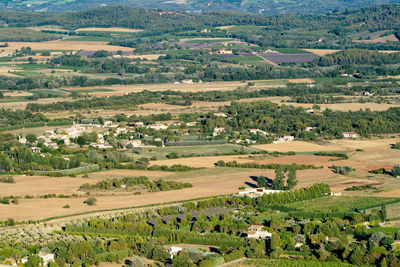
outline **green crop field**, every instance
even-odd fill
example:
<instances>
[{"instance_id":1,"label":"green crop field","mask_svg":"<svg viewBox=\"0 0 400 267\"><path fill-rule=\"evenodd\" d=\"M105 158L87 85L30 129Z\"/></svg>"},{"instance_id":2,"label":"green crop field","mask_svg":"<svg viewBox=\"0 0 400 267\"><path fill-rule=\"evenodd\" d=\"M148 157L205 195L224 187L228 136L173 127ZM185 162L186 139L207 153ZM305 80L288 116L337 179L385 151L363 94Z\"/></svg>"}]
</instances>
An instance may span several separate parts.
<instances>
[{"instance_id":1,"label":"green crop field","mask_svg":"<svg viewBox=\"0 0 400 267\"><path fill-rule=\"evenodd\" d=\"M78 37L62 39L64 41L85 41L102 42L108 42L112 40L113 39L109 37L95 36L85 36L83 37Z\"/></svg>"},{"instance_id":2,"label":"green crop field","mask_svg":"<svg viewBox=\"0 0 400 267\"><path fill-rule=\"evenodd\" d=\"M256 153L260 151L260 150L243 146L237 145L227 144L222 145L211 145L189 146L181 146L165 147L161 147L149 148L141 149L137 157L149 157L147 158L155 157L158 159L165 159L168 154L172 152L176 152L180 156L186 155L201 156L209 156L223 154L237 153L241 152L246 153Z\"/></svg>"},{"instance_id":3,"label":"green crop field","mask_svg":"<svg viewBox=\"0 0 400 267\"><path fill-rule=\"evenodd\" d=\"M354 211L355 208L360 209L360 210L372 207L379 206L384 203L390 203L394 201L398 200L398 198L391 198L369 197L347 196L329 196L325 197L311 200L307 200L289 204L283 205L286 207L304 211L313 211L328 212L333 209L336 209L340 211Z\"/></svg>"}]
</instances>

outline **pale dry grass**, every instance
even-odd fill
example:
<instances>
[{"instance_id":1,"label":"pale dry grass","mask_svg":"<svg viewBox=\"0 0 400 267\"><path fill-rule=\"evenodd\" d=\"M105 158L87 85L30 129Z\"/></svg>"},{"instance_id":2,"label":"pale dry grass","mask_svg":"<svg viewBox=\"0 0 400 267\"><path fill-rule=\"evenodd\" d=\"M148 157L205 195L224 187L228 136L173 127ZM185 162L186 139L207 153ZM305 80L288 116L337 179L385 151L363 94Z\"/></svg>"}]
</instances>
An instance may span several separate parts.
<instances>
[{"instance_id":1,"label":"pale dry grass","mask_svg":"<svg viewBox=\"0 0 400 267\"><path fill-rule=\"evenodd\" d=\"M38 42L8 42L9 46L5 48L2 48L2 52L0 52L0 57L8 56L12 55L12 54L16 49L20 50L23 47L30 47L34 50L60 50L73 51L82 50L95 51L99 50L114 51L119 51L117 50L126 51L131 51L134 49L120 46L109 45L107 42L79 41L74 41L52 40L54 41Z\"/></svg>"},{"instance_id":2,"label":"pale dry grass","mask_svg":"<svg viewBox=\"0 0 400 267\"><path fill-rule=\"evenodd\" d=\"M398 51L392 50L379 50L379 52L384 53L390 53L388 54L395 53L399 53L400 51L396 50Z\"/></svg>"},{"instance_id":3,"label":"pale dry grass","mask_svg":"<svg viewBox=\"0 0 400 267\"><path fill-rule=\"evenodd\" d=\"M342 50L326 49L301 49L307 51L320 56L323 56L335 53L340 51Z\"/></svg>"},{"instance_id":4,"label":"pale dry grass","mask_svg":"<svg viewBox=\"0 0 400 267\"><path fill-rule=\"evenodd\" d=\"M198 198L223 194L230 194L238 191L238 187L243 186L247 182L253 181L250 176L259 176L266 172L262 170L256 170L245 173L237 172L229 172L224 175L212 175L205 177L199 173L199 177L184 180L192 183L194 187L181 190L147 193L139 195L135 195L131 193L116 193L113 195L107 195L95 196L99 200L95 206L88 206L83 204L84 198L76 198L62 199L58 198L46 199L37 198L33 199L20 199L20 205L0 205L0 219L6 219L11 217L17 220L38 219L97 210L129 207L154 204ZM66 205L70 205L71 209L62 209ZM73 178L64 178L67 179L75 179ZM29 189L24 189L29 192Z\"/></svg>"},{"instance_id":5,"label":"pale dry grass","mask_svg":"<svg viewBox=\"0 0 400 267\"><path fill-rule=\"evenodd\" d=\"M57 127L53 126L43 126L45 127L40 127L26 128L4 131L4 133L10 133L16 135L22 134L23 135L30 133L36 134L38 136L43 134L47 131L49 130L53 130L57 128L62 128L62 126Z\"/></svg>"},{"instance_id":6,"label":"pale dry grass","mask_svg":"<svg viewBox=\"0 0 400 267\"><path fill-rule=\"evenodd\" d=\"M153 60L157 60L160 56L164 56L167 54L146 54L144 55L123 55L120 57L126 58L130 58L135 59L137 58L142 59Z\"/></svg>"},{"instance_id":7,"label":"pale dry grass","mask_svg":"<svg viewBox=\"0 0 400 267\"><path fill-rule=\"evenodd\" d=\"M296 79L288 79L287 81L291 83L313 83L316 81L310 78L298 78Z\"/></svg>"},{"instance_id":8,"label":"pale dry grass","mask_svg":"<svg viewBox=\"0 0 400 267\"><path fill-rule=\"evenodd\" d=\"M33 30L38 31L47 30L64 31L69 32L69 30L63 29L59 26L55 25L44 25L42 26L35 26L29 27L27 28Z\"/></svg>"},{"instance_id":9,"label":"pale dry grass","mask_svg":"<svg viewBox=\"0 0 400 267\"><path fill-rule=\"evenodd\" d=\"M172 159L163 160L151 161L150 165L165 165L170 166L180 164L189 166L194 167L199 167L210 168L214 167L216 162L217 163L220 159L226 162L235 161L239 163L247 163L270 164L294 164L292 163L308 165L314 164L316 166L329 166L333 165L331 161L329 161L332 157L321 156L307 155L295 155L274 157L270 156L262 157L263 156L254 157L250 157L247 155L233 155L231 156L217 156L199 157L195 157Z\"/></svg>"},{"instance_id":10,"label":"pale dry grass","mask_svg":"<svg viewBox=\"0 0 400 267\"><path fill-rule=\"evenodd\" d=\"M4 91L2 92L4 96L9 97L19 97L32 96L33 94L29 92L25 91Z\"/></svg>"},{"instance_id":11,"label":"pale dry grass","mask_svg":"<svg viewBox=\"0 0 400 267\"><path fill-rule=\"evenodd\" d=\"M205 174L201 171L197 171L197 175L178 180L192 183L193 187L181 190L147 193L139 195L134 195L131 193L118 193L95 196L99 200L95 206L88 206L82 203L85 197L78 198L62 199L58 198L52 199L43 199L39 198L31 199L21 199L19 205L0 205L0 219L14 218L18 220L38 219L97 210L122 208L162 203L174 201L180 201L203 197L235 193L239 191L238 188L242 186L248 187L256 186L255 178L261 175L274 178L274 170L265 170L247 169L239 170L226 169L224 173L209 174ZM348 187L344 179L343 182L336 179L336 175L327 169L312 170L298 171L299 187L320 182L326 182L332 184L333 190L339 190L339 188ZM70 205L71 209L62 209L66 205ZM66 179L75 179L73 178L63 178ZM58 178L52 178L57 181Z\"/></svg>"},{"instance_id":12,"label":"pale dry grass","mask_svg":"<svg viewBox=\"0 0 400 267\"><path fill-rule=\"evenodd\" d=\"M74 101L74 99L67 97L69 98L49 98L39 99L35 101L31 100L33 101L15 102L10 102L0 103L0 108L4 108L14 110L23 109L27 108L26 107L29 103L46 104L55 103L61 101Z\"/></svg>"},{"instance_id":13,"label":"pale dry grass","mask_svg":"<svg viewBox=\"0 0 400 267\"><path fill-rule=\"evenodd\" d=\"M109 32L113 32L130 33L134 33L144 31L141 29L135 29L116 27L105 28L97 27L90 27L86 28L80 28L75 30L75 32L86 31L96 31Z\"/></svg>"},{"instance_id":14,"label":"pale dry grass","mask_svg":"<svg viewBox=\"0 0 400 267\"><path fill-rule=\"evenodd\" d=\"M165 83L151 84L123 85L106 86L114 91L106 92L97 92L89 93L100 97L103 96L122 95L139 92L146 90L151 91L165 91L172 90L170 91L192 92L215 91L231 91L236 89L239 87L244 87L248 86L248 82L253 82L256 84L250 88L252 89L267 88L277 88L286 86L284 83L287 81L293 83L311 83L315 81L311 79L308 78L304 79L293 79L285 80L287 79L259 80L251 80L243 82L241 81L236 81L222 82L224 81L202 83L186 84ZM88 90L93 89L99 89L106 88L103 86L94 86L92 87L84 87ZM82 88L73 87L63 88L63 89L70 90L81 90ZM263 85L263 82L270 82L273 84L267 85ZM283 82L283 84L277 84L277 82Z\"/></svg>"},{"instance_id":15,"label":"pale dry grass","mask_svg":"<svg viewBox=\"0 0 400 267\"><path fill-rule=\"evenodd\" d=\"M236 26L237 25L228 25L224 26L214 27L217 29L225 30L230 29Z\"/></svg>"},{"instance_id":16,"label":"pale dry grass","mask_svg":"<svg viewBox=\"0 0 400 267\"><path fill-rule=\"evenodd\" d=\"M397 42L398 40L395 36L394 34L390 34L390 35L382 37L372 38L369 40L353 40L353 42L360 43L385 43L389 41L393 42Z\"/></svg>"},{"instance_id":17,"label":"pale dry grass","mask_svg":"<svg viewBox=\"0 0 400 267\"><path fill-rule=\"evenodd\" d=\"M400 138L393 139L345 140L337 140L329 141L329 146L303 142L296 142L278 144L276 150L293 150L314 151L354 150L361 147L364 151L348 153L352 157L348 160L329 161L330 157L322 157L310 155L301 155L272 157L255 156L251 158L247 155L187 158L154 161L150 164L165 165L182 164L195 167L205 167L205 169L176 174L168 172L156 172L137 170L115 170L93 173L89 174L89 179L77 178L56 178L36 176L31 177L23 176L16 176L17 183L0 187L0 196L8 195L43 194L47 193L68 194L74 193L81 184L86 182L93 183L100 180L111 178L120 178L145 175L152 179L178 180L192 183L194 187L187 189L134 195L126 192L115 192L95 193L91 194L98 199L97 205L91 207L83 204L84 196L79 198L61 199L42 199L38 198L30 199L20 199L20 205L0 205L0 219L6 219L12 217L18 220L37 219L104 209L121 208L186 200L195 198L235 193L240 186L251 187L256 185L255 178L262 175L271 179L275 177L274 171L262 169L214 168L214 163L219 160L230 161L235 160L240 163L248 162L289 164L293 163L302 164L311 164L324 167L320 169L297 171L298 187L308 186L317 183L326 183L330 185L333 192L339 192L354 185L381 185L385 188L385 192L378 193L377 196L397 196L400 191L396 186L390 187L387 179L396 180L392 178L367 178L375 176L367 173L368 170L382 166L389 168L395 164L399 164L400 151L391 149L390 145L400 140ZM326 167L332 165L351 166L357 170L346 176L336 174ZM69 204L72 209L63 209L62 206ZM293 147L283 148L288 145Z\"/></svg>"},{"instance_id":18,"label":"pale dry grass","mask_svg":"<svg viewBox=\"0 0 400 267\"><path fill-rule=\"evenodd\" d=\"M370 102L372 103L345 103L323 104L318 104L321 108L321 110L324 110L328 108L333 110L342 111L357 111L361 109L366 110L364 109L369 109L373 111L383 111L388 109L392 107L400 107L400 104L375 103ZM312 109L312 108L314 104L288 102L282 103L281 100L286 98L270 98L270 101L274 103L280 104L291 105L297 107L302 107L308 109Z\"/></svg>"}]
</instances>

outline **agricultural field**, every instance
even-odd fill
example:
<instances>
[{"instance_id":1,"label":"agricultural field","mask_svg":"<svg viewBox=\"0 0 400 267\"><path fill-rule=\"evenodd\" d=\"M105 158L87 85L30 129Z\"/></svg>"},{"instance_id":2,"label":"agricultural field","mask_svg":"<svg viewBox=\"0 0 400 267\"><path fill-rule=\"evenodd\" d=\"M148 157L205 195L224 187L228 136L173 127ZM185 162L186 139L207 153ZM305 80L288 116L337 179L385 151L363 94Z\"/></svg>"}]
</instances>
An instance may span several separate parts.
<instances>
[{"instance_id":1,"label":"agricultural field","mask_svg":"<svg viewBox=\"0 0 400 267\"><path fill-rule=\"evenodd\" d=\"M253 1L240 4L258 15L221 11L205 12L223 4L215 1L179 12L162 9L171 4L184 8L194 4L187 1L160 2L161 9L143 9L98 5L98 9L76 12L46 12L51 2L17 1L22 9L44 8L36 11L0 11L0 266L52 267L65 266L163 266L167 267L246 266L397 266L400 261L400 90L400 55L399 28L400 6L395 4L346 11L334 10L324 15L310 14L266 15L267 9L253 10L258 4ZM52 1L61 5L83 5L82 1ZM233 1L228 10L235 10Z\"/></svg>"}]
</instances>

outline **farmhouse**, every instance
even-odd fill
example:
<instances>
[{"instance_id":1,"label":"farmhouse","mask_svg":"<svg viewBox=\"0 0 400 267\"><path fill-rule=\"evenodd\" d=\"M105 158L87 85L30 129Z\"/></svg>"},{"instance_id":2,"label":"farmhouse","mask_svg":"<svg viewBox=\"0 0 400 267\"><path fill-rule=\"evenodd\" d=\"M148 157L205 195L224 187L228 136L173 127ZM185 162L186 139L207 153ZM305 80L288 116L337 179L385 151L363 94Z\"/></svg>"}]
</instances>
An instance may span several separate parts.
<instances>
[{"instance_id":1,"label":"farmhouse","mask_svg":"<svg viewBox=\"0 0 400 267\"><path fill-rule=\"evenodd\" d=\"M41 252L40 251L39 256L43 261L43 265L46 266L49 264L47 263L53 262L55 261L55 257L54 256L56 255L49 253Z\"/></svg>"},{"instance_id":2,"label":"farmhouse","mask_svg":"<svg viewBox=\"0 0 400 267\"><path fill-rule=\"evenodd\" d=\"M214 128L213 136L217 136L223 132L225 132L225 128L223 127L218 127Z\"/></svg>"},{"instance_id":3,"label":"farmhouse","mask_svg":"<svg viewBox=\"0 0 400 267\"><path fill-rule=\"evenodd\" d=\"M285 143L290 142L294 140L294 136L281 136L278 138L279 139L273 142L274 144L279 143Z\"/></svg>"},{"instance_id":4,"label":"farmhouse","mask_svg":"<svg viewBox=\"0 0 400 267\"><path fill-rule=\"evenodd\" d=\"M250 129L250 133L255 134L259 133L265 135L267 135L267 132L264 131L259 129Z\"/></svg>"},{"instance_id":5,"label":"farmhouse","mask_svg":"<svg viewBox=\"0 0 400 267\"><path fill-rule=\"evenodd\" d=\"M142 144L141 140L131 140L133 141L129 141L125 142L125 147L128 148L134 148L142 146Z\"/></svg>"},{"instance_id":6,"label":"farmhouse","mask_svg":"<svg viewBox=\"0 0 400 267\"><path fill-rule=\"evenodd\" d=\"M226 119L227 115L224 113L220 112L218 113L214 113L215 116L221 117L225 117Z\"/></svg>"},{"instance_id":7,"label":"farmhouse","mask_svg":"<svg viewBox=\"0 0 400 267\"><path fill-rule=\"evenodd\" d=\"M251 198L252 198L265 194L278 193L282 191L280 190L273 190L262 188L255 188L246 191L240 192L237 194L240 196L247 196Z\"/></svg>"},{"instance_id":8,"label":"farmhouse","mask_svg":"<svg viewBox=\"0 0 400 267\"><path fill-rule=\"evenodd\" d=\"M251 238L262 240L269 239L272 237L272 233L267 232L269 231L262 231L263 225L251 225L247 233L248 237Z\"/></svg>"},{"instance_id":9,"label":"farmhouse","mask_svg":"<svg viewBox=\"0 0 400 267\"><path fill-rule=\"evenodd\" d=\"M38 147L31 147L32 152L35 153L40 153L41 151L42 150Z\"/></svg>"},{"instance_id":10,"label":"farmhouse","mask_svg":"<svg viewBox=\"0 0 400 267\"><path fill-rule=\"evenodd\" d=\"M346 138L357 138L358 136L358 134L354 132L343 132L343 137Z\"/></svg>"},{"instance_id":11,"label":"farmhouse","mask_svg":"<svg viewBox=\"0 0 400 267\"><path fill-rule=\"evenodd\" d=\"M147 126L148 129L151 129L159 131L160 130L164 130L168 129L168 126L158 123L160 124L152 124Z\"/></svg>"},{"instance_id":12,"label":"farmhouse","mask_svg":"<svg viewBox=\"0 0 400 267\"><path fill-rule=\"evenodd\" d=\"M170 255L171 259L175 256L181 251L182 251L182 248L180 247L171 247L170 250Z\"/></svg>"},{"instance_id":13,"label":"farmhouse","mask_svg":"<svg viewBox=\"0 0 400 267\"><path fill-rule=\"evenodd\" d=\"M193 80L191 79L184 79L186 80L182 80L182 84L193 84Z\"/></svg>"}]
</instances>

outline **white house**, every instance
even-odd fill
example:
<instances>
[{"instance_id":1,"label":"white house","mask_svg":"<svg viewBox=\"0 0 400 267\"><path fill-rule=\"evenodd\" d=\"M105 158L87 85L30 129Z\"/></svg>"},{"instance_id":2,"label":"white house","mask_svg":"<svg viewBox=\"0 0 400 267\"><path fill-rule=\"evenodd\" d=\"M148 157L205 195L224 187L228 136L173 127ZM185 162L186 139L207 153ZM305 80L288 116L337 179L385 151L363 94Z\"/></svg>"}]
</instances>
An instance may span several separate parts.
<instances>
[{"instance_id":1,"label":"white house","mask_svg":"<svg viewBox=\"0 0 400 267\"><path fill-rule=\"evenodd\" d=\"M38 147L31 147L32 152L35 153L40 153L41 151L42 150Z\"/></svg>"},{"instance_id":2,"label":"white house","mask_svg":"<svg viewBox=\"0 0 400 267\"><path fill-rule=\"evenodd\" d=\"M182 80L182 84L193 84L193 80L191 79L184 79L186 80Z\"/></svg>"},{"instance_id":3,"label":"white house","mask_svg":"<svg viewBox=\"0 0 400 267\"><path fill-rule=\"evenodd\" d=\"M354 132L343 132L343 137L346 138L357 138L358 136L358 134Z\"/></svg>"},{"instance_id":4,"label":"white house","mask_svg":"<svg viewBox=\"0 0 400 267\"><path fill-rule=\"evenodd\" d=\"M144 127L144 123L142 122L136 122L133 124L137 127Z\"/></svg>"},{"instance_id":5,"label":"white house","mask_svg":"<svg viewBox=\"0 0 400 267\"><path fill-rule=\"evenodd\" d=\"M158 123L160 124L152 124L147 126L148 129L159 130L164 130L168 129L168 126Z\"/></svg>"},{"instance_id":6,"label":"white house","mask_svg":"<svg viewBox=\"0 0 400 267\"><path fill-rule=\"evenodd\" d=\"M223 127L218 127L214 128L213 136L217 136L223 132L225 132L225 128Z\"/></svg>"},{"instance_id":7,"label":"white house","mask_svg":"<svg viewBox=\"0 0 400 267\"><path fill-rule=\"evenodd\" d=\"M253 188L255 189L251 189L244 191L238 193L239 196L247 196L251 198L259 196L265 194L269 194L283 192L280 190L273 190L262 188Z\"/></svg>"},{"instance_id":8,"label":"white house","mask_svg":"<svg viewBox=\"0 0 400 267\"><path fill-rule=\"evenodd\" d=\"M46 253L40 252L38 256L43 259L43 265L46 266L49 264L47 263L54 262L55 260L54 256L56 255L50 253Z\"/></svg>"},{"instance_id":9,"label":"white house","mask_svg":"<svg viewBox=\"0 0 400 267\"><path fill-rule=\"evenodd\" d=\"M255 134L260 133L264 135L267 135L267 132L264 131L259 129L250 129L250 133Z\"/></svg>"},{"instance_id":10,"label":"white house","mask_svg":"<svg viewBox=\"0 0 400 267\"><path fill-rule=\"evenodd\" d=\"M187 125L185 126L189 127L192 127L197 125L197 122L189 122L185 124Z\"/></svg>"},{"instance_id":11,"label":"white house","mask_svg":"<svg viewBox=\"0 0 400 267\"><path fill-rule=\"evenodd\" d=\"M285 143L290 142L294 140L294 136L290 136L286 135L284 136L282 136L277 140L273 142L274 144L279 143Z\"/></svg>"},{"instance_id":12,"label":"white house","mask_svg":"<svg viewBox=\"0 0 400 267\"><path fill-rule=\"evenodd\" d=\"M247 234L249 238L259 239L260 240L271 239L272 235L272 233L270 233L267 231L262 230L263 226L261 225L251 225L248 230Z\"/></svg>"},{"instance_id":13,"label":"white house","mask_svg":"<svg viewBox=\"0 0 400 267\"><path fill-rule=\"evenodd\" d=\"M131 140L133 141L128 141L125 143L125 147L129 147L127 146L134 147L138 147L142 146L142 144L141 140Z\"/></svg>"},{"instance_id":14,"label":"white house","mask_svg":"<svg viewBox=\"0 0 400 267\"><path fill-rule=\"evenodd\" d=\"M175 246L171 247L169 253L170 251L170 255L171 259L175 256L181 251L182 251L182 248L180 247L173 247Z\"/></svg>"},{"instance_id":15,"label":"white house","mask_svg":"<svg viewBox=\"0 0 400 267\"><path fill-rule=\"evenodd\" d=\"M90 146L101 149L105 149L112 148L114 147L110 145L111 144L105 143L101 144L97 143L91 143Z\"/></svg>"},{"instance_id":16,"label":"white house","mask_svg":"<svg viewBox=\"0 0 400 267\"><path fill-rule=\"evenodd\" d=\"M227 115L221 112L218 113L214 113L215 116L221 117L225 117L226 119Z\"/></svg>"},{"instance_id":17,"label":"white house","mask_svg":"<svg viewBox=\"0 0 400 267\"><path fill-rule=\"evenodd\" d=\"M363 93L365 94L363 95L368 96L374 96L375 94L376 93L371 93L367 91Z\"/></svg>"}]
</instances>

